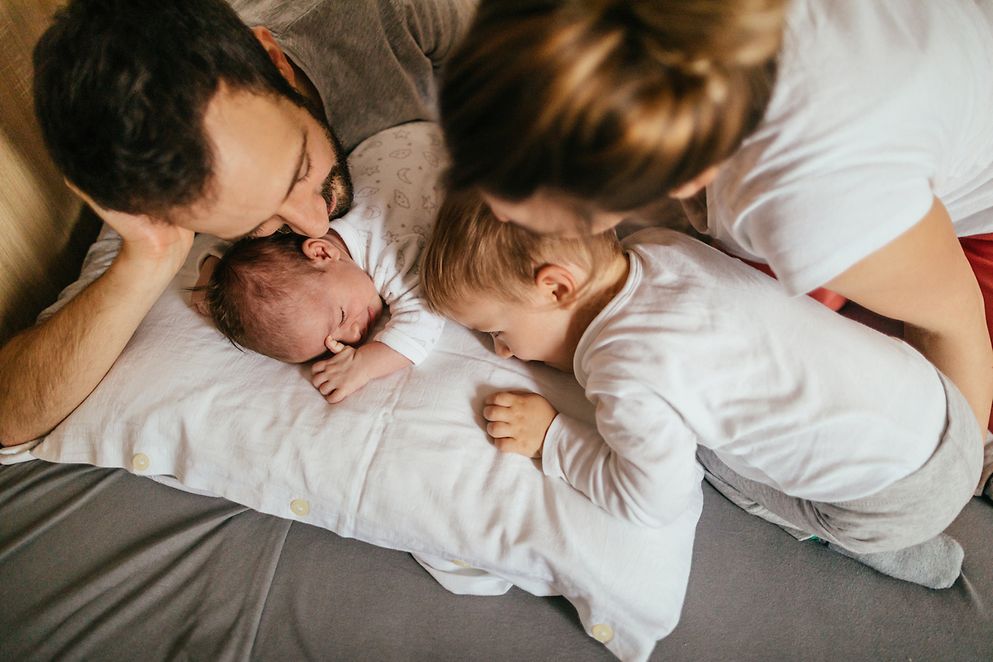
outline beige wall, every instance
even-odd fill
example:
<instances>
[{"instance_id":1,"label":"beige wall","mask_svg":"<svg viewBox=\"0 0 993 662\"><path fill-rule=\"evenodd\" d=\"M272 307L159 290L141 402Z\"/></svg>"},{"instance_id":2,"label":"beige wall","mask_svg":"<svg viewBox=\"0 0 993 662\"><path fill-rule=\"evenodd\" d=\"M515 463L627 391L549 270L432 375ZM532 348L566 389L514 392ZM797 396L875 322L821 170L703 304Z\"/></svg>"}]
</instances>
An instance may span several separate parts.
<instances>
[{"instance_id":1,"label":"beige wall","mask_svg":"<svg viewBox=\"0 0 993 662\"><path fill-rule=\"evenodd\" d=\"M53 300L61 288L76 277L83 252L93 234L93 218L82 224L77 223L80 205L65 187L57 170L48 158L33 115L31 85L31 54L34 42L44 29L54 8L60 4L55 0L0 0L0 342L31 323L39 311Z\"/></svg>"}]
</instances>

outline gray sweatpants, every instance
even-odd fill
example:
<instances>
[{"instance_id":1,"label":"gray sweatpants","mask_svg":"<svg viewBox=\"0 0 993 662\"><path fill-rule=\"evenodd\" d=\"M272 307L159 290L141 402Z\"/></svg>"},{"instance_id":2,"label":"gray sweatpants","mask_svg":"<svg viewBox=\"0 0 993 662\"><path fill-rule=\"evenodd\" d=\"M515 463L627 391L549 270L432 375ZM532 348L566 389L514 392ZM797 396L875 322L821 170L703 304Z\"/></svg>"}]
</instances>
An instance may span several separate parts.
<instances>
[{"instance_id":1,"label":"gray sweatpants","mask_svg":"<svg viewBox=\"0 0 993 662\"><path fill-rule=\"evenodd\" d=\"M744 509L777 524L800 529L858 554L900 550L929 540L942 532L955 518L973 495L983 464L983 436L977 425L971 408L956 387L941 374L947 402L947 415L945 429L933 454L920 469L868 497L835 503L816 502L791 496L765 484L740 476L723 463L712 450L698 446L697 458L705 470L707 480L719 491Z\"/></svg>"}]
</instances>

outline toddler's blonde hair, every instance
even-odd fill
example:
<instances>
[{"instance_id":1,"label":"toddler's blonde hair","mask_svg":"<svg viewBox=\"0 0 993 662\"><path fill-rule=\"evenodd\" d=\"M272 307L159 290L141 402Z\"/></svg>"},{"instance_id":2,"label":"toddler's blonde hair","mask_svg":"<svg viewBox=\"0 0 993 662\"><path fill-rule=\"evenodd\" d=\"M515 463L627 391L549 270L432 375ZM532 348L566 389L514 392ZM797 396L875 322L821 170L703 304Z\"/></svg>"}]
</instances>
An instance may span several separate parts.
<instances>
[{"instance_id":1,"label":"toddler's blonde hair","mask_svg":"<svg viewBox=\"0 0 993 662\"><path fill-rule=\"evenodd\" d=\"M477 193L470 191L448 194L442 204L434 231L422 254L420 272L422 293L429 307L440 314L451 315L468 302L481 296L508 302L523 302L533 289L538 270L549 264L577 266L592 274L621 254L622 249L613 231L593 236L570 238L536 234L512 223L499 221ZM576 294L580 294L587 283L582 283Z\"/></svg>"}]
</instances>

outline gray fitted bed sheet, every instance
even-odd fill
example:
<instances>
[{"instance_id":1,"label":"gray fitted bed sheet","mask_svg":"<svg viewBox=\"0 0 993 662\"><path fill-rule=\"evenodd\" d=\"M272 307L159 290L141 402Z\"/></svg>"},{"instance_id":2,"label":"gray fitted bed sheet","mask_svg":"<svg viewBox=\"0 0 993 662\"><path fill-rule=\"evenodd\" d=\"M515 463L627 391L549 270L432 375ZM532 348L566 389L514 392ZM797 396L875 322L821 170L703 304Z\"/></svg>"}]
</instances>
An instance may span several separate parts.
<instances>
[{"instance_id":1,"label":"gray fitted bed sheet","mask_svg":"<svg viewBox=\"0 0 993 662\"><path fill-rule=\"evenodd\" d=\"M35 462L0 468L0 660L323 660L612 660L604 648L584 633L571 606L561 598L538 598L515 589L501 597L456 596L445 591L406 554L339 537L329 531L251 511L226 500L184 493L123 471ZM742 512L705 485L705 507L699 526L687 599L680 625L656 647L652 660L993 660L993 503L974 498L949 530L967 550L963 577L948 591L932 591L883 577L812 542L798 543L775 527Z\"/></svg>"}]
</instances>

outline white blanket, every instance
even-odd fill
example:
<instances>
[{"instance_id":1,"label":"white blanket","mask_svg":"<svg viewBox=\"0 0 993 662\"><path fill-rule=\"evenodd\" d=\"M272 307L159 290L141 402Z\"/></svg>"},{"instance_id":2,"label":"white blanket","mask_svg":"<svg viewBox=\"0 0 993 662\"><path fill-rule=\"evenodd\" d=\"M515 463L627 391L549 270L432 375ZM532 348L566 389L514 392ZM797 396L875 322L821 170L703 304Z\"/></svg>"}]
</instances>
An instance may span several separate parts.
<instances>
[{"instance_id":1,"label":"white blanket","mask_svg":"<svg viewBox=\"0 0 993 662\"><path fill-rule=\"evenodd\" d=\"M562 594L575 606L586 631L621 659L642 660L677 623L688 579L694 530L703 496L683 518L662 529L642 528L609 516L563 482L546 478L530 459L496 452L485 434L480 413L484 397L496 389L530 389L546 395L558 409L588 422L593 414L573 378L542 366L498 359L489 340L449 322L439 347L421 366L372 383L339 405L329 406L309 383L307 366L293 366L235 348L189 307L186 289L196 280L195 262L191 259L149 314L112 370L89 398L30 453L43 460L125 468L135 473L162 477L185 488L222 496L260 511L317 525L370 543L413 553L446 587L459 593L500 594L512 583L536 595ZM89 256L80 280L64 292L61 303L104 270L119 247L117 236L105 229Z\"/></svg>"}]
</instances>

